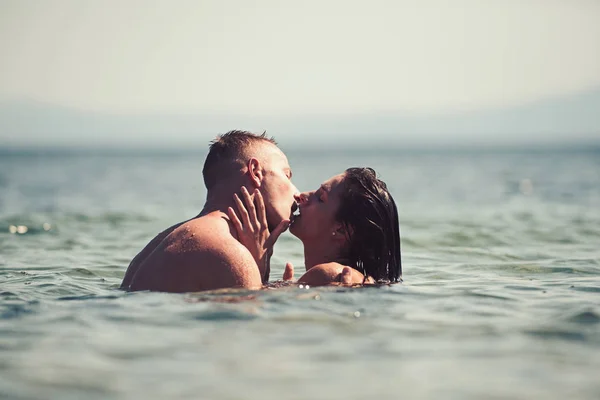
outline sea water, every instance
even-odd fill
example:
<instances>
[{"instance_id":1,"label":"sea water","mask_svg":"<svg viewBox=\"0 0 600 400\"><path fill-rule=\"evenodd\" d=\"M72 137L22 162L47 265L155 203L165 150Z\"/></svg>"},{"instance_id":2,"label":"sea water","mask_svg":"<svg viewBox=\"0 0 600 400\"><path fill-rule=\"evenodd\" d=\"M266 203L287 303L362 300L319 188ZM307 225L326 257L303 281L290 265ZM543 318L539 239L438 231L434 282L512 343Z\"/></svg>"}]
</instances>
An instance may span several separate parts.
<instances>
[{"instance_id":1,"label":"sea water","mask_svg":"<svg viewBox=\"0 0 600 400\"><path fill-rule=\"evenodd\" d=\"M201 173L205 150L177 152L9 151L0 152L0 398L29 399L197 398L210 399L367 399L426 398L462 399L501 398L600 398L600 152L594 149L518 151L287 151L298 189L316 189L321 182L351 166L370 166L376 169L396 199L400 216L404 284L374 288L310 288L294 286L272 290L182 294L120 292L118 288L130 260L160 230L200 212L205 196ZM303 269L302 244L287 232L277 241L270 279L280 279L286 262L294 263L298 277Z\"/></svg>"}]
</instances>

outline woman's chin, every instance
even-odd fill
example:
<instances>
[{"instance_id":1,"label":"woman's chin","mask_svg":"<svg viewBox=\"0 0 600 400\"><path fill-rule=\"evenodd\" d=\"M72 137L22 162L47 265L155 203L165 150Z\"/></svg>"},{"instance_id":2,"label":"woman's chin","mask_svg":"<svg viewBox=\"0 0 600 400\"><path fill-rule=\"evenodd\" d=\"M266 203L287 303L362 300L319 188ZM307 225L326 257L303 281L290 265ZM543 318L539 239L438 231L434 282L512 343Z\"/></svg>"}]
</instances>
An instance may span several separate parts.
<instances>
[{"instance_id":1,"label":"woman's chin","mask_svg":"<svg viewBox=\"0 0 600 400\"><path fill-rule=\"evenodd\" d=\"M301 237L301 229L299 224L297 218L290 224L289 228L289 232L293 235L299 238Z\"/></svg>"}]
</instances>

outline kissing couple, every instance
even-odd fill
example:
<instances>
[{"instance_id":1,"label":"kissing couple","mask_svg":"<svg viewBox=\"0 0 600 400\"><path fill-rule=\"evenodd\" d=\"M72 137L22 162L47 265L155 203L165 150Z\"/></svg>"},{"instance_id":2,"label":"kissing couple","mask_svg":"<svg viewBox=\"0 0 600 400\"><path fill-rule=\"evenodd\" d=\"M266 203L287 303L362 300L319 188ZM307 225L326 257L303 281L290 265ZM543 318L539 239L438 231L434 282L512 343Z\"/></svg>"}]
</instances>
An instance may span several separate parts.
<instances>
[{"instance_id":1,"label":"kissing couple","mask_svg":"<svg viewBox=\"0 0 600 400\"><path fill-rule=\"evenodd\" d=\"M269 281L271 257L276 240L287 229L303 242L305 271L297 282L313 286L330 285L354 285L398 282L402 280L399 222L396 204L386 185L371 168L350 168L324 182L315 190L300 193L292 182L292 171L286 157L271 137L236 130L218 136L212 141L202 172L208 194L203 209L197 216L172 226L159 234L131 261L121 285L122 289L136 291L193 292L226 288L259 289ZM287 263L283 280L293 280L293 266Z\"/></svg>"}]
</instances>

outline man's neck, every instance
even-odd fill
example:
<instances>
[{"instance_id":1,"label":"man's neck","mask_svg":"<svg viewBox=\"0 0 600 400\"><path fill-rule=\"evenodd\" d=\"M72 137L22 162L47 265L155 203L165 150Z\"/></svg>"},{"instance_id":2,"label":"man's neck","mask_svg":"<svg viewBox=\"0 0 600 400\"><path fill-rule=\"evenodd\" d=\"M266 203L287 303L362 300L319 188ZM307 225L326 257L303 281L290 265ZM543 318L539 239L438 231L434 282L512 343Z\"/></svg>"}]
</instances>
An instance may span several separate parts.
<instances>
[{"instance_id":1,"label":"man's neck","mask_svg":"<svg viewBox=\"0 0 600 400\"><path fill-rule=\"evenodd\" d=\"M237 193L241 197L241 190L242 183L238 185L221 185L209 191L207 197L205 204L200 214L202 216L217 211L227 214L230 206L236 213L239 213L237 206L234 200L234 194Z\"/></svg>"}]
</instances>

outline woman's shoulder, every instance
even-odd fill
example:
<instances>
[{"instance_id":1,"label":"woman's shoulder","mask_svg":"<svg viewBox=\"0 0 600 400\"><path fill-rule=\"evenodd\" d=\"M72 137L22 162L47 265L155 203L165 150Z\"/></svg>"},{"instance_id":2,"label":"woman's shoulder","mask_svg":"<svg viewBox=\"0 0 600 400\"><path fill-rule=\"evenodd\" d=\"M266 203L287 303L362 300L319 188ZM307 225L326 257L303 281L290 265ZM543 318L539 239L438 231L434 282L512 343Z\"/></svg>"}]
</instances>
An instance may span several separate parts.
<instances>
[{"instance_id":1,"label":"woman's shoulder","mask_svg":"<svg viewBox=\"0 0 600 400\"><path fill-rule=\"evenodd\" d=\"M346 285L362 284L364 281L364 275L358 271L345 265L335 262L318 264L309 269L298 281L300 283L307 284L313 286L317 286L341 284Z\"/></svg>"}]
</instances>

